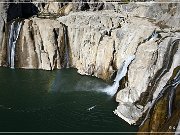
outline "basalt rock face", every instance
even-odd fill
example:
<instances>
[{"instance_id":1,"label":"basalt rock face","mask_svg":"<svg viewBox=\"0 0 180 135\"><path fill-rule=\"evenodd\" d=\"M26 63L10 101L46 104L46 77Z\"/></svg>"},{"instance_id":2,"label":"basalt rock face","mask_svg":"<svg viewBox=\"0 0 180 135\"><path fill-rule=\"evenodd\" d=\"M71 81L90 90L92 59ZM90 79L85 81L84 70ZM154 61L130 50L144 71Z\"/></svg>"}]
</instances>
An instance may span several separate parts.
<instances>
[{"instance_id":1,"label":"basalt rock face","mask_svg":"<svg viewBox=\"0 0 180 135\"><path fill-rule=\"evenodd\" d=\"M69 44L70 42L71 62L72 66L77 68L80 74L94 75L101 78L107 80L111 78L114 72L122 66L124 61L130 56L135 55L135 58L129 66L127 74L127 78L126 87L118 92L116 99L119 105L115 112L119 116L131 124L135 123L149 107L150 102L156 99L158 95L165 85L172 74L174 69L179 65L179 43L180 33L175 31L169 31L166 29L161 29L156 23L151 21L151 20L140 17L128 17L114 13L102 11L103 12L93 12L83 13L85 12L74 13L64 17L59 18L59 20L68 26Z\"/></svg>"},{"instance_id":2,"label":"basalt rock face","mask_svg":"<svg viewBox=\"0 0 180 135\"><path fill-rule=\"evenodd\" d=\"M126 4L119 6L115 9L121 13L127 14L129 16L136 16L148 19L151 21L152 21L162 29L168 28L171 29L178 29L180 24L179 22L180 12L180 4L178 3L143 3L137 4L129 3L131 4Z\"/></svg>"},{"instance_id":3,"label":"basalt rock face","mask_svg":"<svg viewBox=\"0 0 180 135\"><path fill-rule=\"evenodd\" d=\"M9 57L9 52L15 51L14 52L15 54L13 60L14 58L15 68L39 69L51 70L55 69L59 69L64 66L65 61L64 58L64 52L65 48L64 43L64 31L63 29L64 25L55 20L45 19L32 18L32 19L19 20L11 21L13 22L7 24L6 29L5 36L3 37L6 37L0 49L1 49L1 54L0 65L3 66L10 66L11 68L11 63L9 63L8 58L12 59L10 55ZM17 36L17 32L12 32L12 26L17 22L21 25L19 34ZM15 44L15 49L9 48L11 47L13 42L17 42ZM11 32L14 36L12 37L11 36ZM16 39L13 38L16 37Z\"/></svg>"},{"instance_id":4,"label":"basalt rock face","mask_svg":"<svg viewBox=\"0 0 180 135\"><path fill-rule=\"evenodd\" d=\"M179 42L175 43L177 38L178 40L179 38L179 33L176 35L170 35L174 37L167 37L164 41L160 43L156 42L157 43L152 43L148 42L141 45L138 49L137 54L135 59L129 67L128 78L128 86L120 91L117 95L116 100L120 103L116 111L115 111L120 117L124 117L130 124L134 123L141 117L143 112L145 112L147 108L151 107L151 106L158 96L158 95L166 84L168 80L171 76L173 72L174 68L175 68L180 64L179 61L179 53L180 55L179 48ZM151 44L152 48L150 49L149 47ZM144 64L139 64L142 62ZM141 58L143 57L144 59Z\"/></svg>"},{"instance_id":5,"label":"basalt rock face","mask_svg":"<svg viewBox=\"0 0 180 135\"><path fill-rule=\"evenodd\" d=\"M73 0L71 1L75 3L73 7L73 10L76 11L85 11L86 10L95 11L104 9L104 4L102 0L82 0L84 1L80 0Z\"/></svg>"},{"instance_id":6,"label":"basalt rock face","mask_svg":"<svg viewBox=\"0 0 180 135\"><path fill-rule=\"evenodd\" d=\"M180 61L179 57L180 53L179 48L180 47L179 40L180 36L179 29L179 23L177 18L179 18L179 10L180 5L176 3L174 5L170 3L170 4L131 5L124 5L120 8L126 9L126 11L120 10L121 13L128 14L128 16L135 16L141 18L147 19L160 29L156 31L157 37L156 35L155 43L150 43L146 42L140 45L136 53L136 57L129 67L127 75L127 80L126 87L118 92L116 99L119 103L119 105L115 111L115 115L116 114L131 124L133 123L140 122L144 119L139 131L158 132L166 131L167 132L174 132L177 126L180 116L177 108L179 108L179 90L178 86L174 88L175 85L173 85L169 82L173 75L175 70L179 70ZM176 84L179 85L179 80ZM138 119L141 117L143 119Z\"/></svg>"},{"instance_id":7,"label":"basalt rock face","mask_svg":"<svg viewBox=\"0 0 180 135\"><path fill-rule=\"evenodd\" d=\"M58 21L47 19L42 19L35 18L31 19L26 19L23 21L23 25L19 36L17 45L16 50L16 54L17 54L15 59L16 65L16 67L23 68L30 68L41 69L50 70L57 69L61 68L62 61L61 60L61 56L63 48L61 48L63 43L63 26Z\"/></svg>"},{"instance_id":8,"label":"basalt rock face","mask_svg":"<svg viewBox=\"0 0 180 135\"><path fill-rule=\"evenodd\" d=\"M114 61L115 45L113 36L111 36L111 35L116 33L113 33L113 28L116 29L120 26L120 24L123 20L123 18L122 18L116 14L110 16L110 14L105 12L101 13L97 12L89 12L87 13L81 12L77 13L74 13L68 16L62 17L58 19L63 23L68 26L68 33L70 48L70 54L71 66L77 68L79 73L89 75L94 75L101 78L105 79L109 79L109 77L114 73L113 69L115 65Z\"/></svg>"},{"instance_id":9,"label":"basalt rock face","mask_svg":"<svg viewBox=\"0 0 180 135\"><path fill-rule=\"evenodd\" d=\"M180 103L180 88L177 81L180 76L180 72L179 67L180 69L179 65L178 67L174 69L173 74L168 81L168 82L162 90L164 92L161 92L161 93L156 100L156 101L152 108L147 112L149 112L148 116L149 118L145 120L143 124L140 128L139 131L141 132L174 132L179 130L179 127L176 126L178 125L180 116L180 109L179 111ZM177 129L175 128L177 127ZM160 133L162 134L164 133ZM170 133L172 134L174 133Z\"/></svg>"},{"instance_id":10,"label":"basalt rock face","mask_svg":"<svg viewBox=\"0 0 180 135\"><path fill-rule=\"evenodd\" d=\"M6 42L5 33L5 27L6 25L4 20L1 16L0 18L0 25L1 23L0 28L0 64L1 66L5 66L6 64L6 47L5 40Z\"/></svg>"},{"instance_id":11,"label":"basalt rock face","mask_svg":"<svg viewBox=\"0 0 180 135\"><path fill-rule=\"evenodd\" d=\"M90 12L86 13L82 12L76 13L71 14L71 15L59 18L59 21L63 22L64 24L68 26L68 32L70 48L72 66L78 69L79 73L84 74L93 75L106 80L110 79L114 72L119 69L123 62L128 56L135 55L138 45L152 35L154 31L157 27L148 21L140 18L132 18L127 21L125 17L117 13L108 11L107 12L103 11L104 12Z\"/></svg>"},{"instance_id":12,"label":"basalt rock face","mask_svg":"<svg viewBox=\"0 0 180 135\"><path fill-rule=\"evenodd\" d=\"M0 65L5 65L6 62L4 61L6 58L5 54L6 52L5 37L5 31L7 16L7 12L6 14L7 9L6 5L1 3L0 4Z\"/></svg>"},{"instance_id":13,"label":"basalt rock face","mask_svg":"<svg viewBox=\"0 0 180 135\"><path fill-rule=\"evenodd\" d=\"M171 5L173 4L160 4L155 6L154 4L144 5L146 4L138 5L122 5L117 12L117 13L109 11L89 12L84 13L84 12L73 13L67 16L59 18L58 20L68 26L68 30L70 49L71 64L78 69L79 73L96 76L106 80L110 79L115 72L120 69L126 59L130 56L135 56L135 59L129 64L124 87L117 93L116 100L120 103L114 113L129 123L134 124L142 117L144 113L153 108L157 101L156 99L162 94L163 87L164 88L173 74L174 69L180 65L180 46L179 41L180 37L178 20L179 4ZM163 117L157 120L162 121ZM175 117L179 120L179 115ZM177 126L176 121L173 125ZM158 128L152 131L158 131ZM164 115L168 115L166 111ZM171 14L172 10L174 14ZM161 15L158 15L159 11ZM155 114L151 117L155 117ZM156 14L159 16L154 16Z\"/></svg>"},{"instance_id":14,"label":"basalt rock face","mask_svg":"<svg viewBox=\"0 0 180 135\"><path fill-rule=\"evenodd\" d=\"M179 25L178 21L179 15L179 4L171 4L136 4L124 5L119 8L119 12L123 14L127 14L129 18L133 16L146 19L150 22L157 27L154 34L154 38L149 38L140 44L138 48L137 47L136 58L132 62L129 67L127 74L127 78L126 87L118 92L116 99L119 103L119 105L115 111L115 115L116 114L131 124L136 123L140 117L142 117L144 112L148 113L145 119L151 118L151 122L147 124L148 129L140 131L150 131L154 132L161 131L174 131L177 125L178 121L174 121L174 124L171 119L175 119L179 120L179 116L171 117L165 120L164 120L168 115L168 110L171 110L174 114L178 113L173 109L167 109L167 105L170 103L166 103L162 100L171 100L164 97L168 95L163 94L163 89L165 89L167 84L169 80L173 74L174 69L180 65L180 61L179 57L180 53L179 48L180 50L179 38L180 40ZM153 109L159 111L160 109L165 111L163 114L153 111ZM169 124L170 127L175 126L170 130L165 130L165 127L168 127ZM163 124L168 121L172 121L168 124ZM162 107L162 103L165 105L164 109L160 107ZM154 121L160 121L159 123ZM173 91L171 87L170 90ZM177 92L179 90L176 88ZM156 102L158 104L155 106ZM154 109L158 107L159 109Z\"/></svg>"},{"instance_id":15,"label":"basalt rock face","mask_svg":"<svg viewBox=\"0 0 180 135\"><path fill-rule=\"evenodd\" d=\"M65 14L57 19L56 18L46 19L35 17L21 20L22 24L20 32L16 42L15 54L15 68L29 68L50 70L57 69L68 66L77 68L80 74L91 75L101 78L108 81L115 78L117 71L124 71L126 75L120 82L119 88L116 94L116 100L119 104L114 113L126 121L130 124L138 124L142 122L145 127L141 127L140 131L163 131L170 125L176 128L179 118L179 112L177 108L179 107L179 76L180 54L180 47L179 12L180 4L165 3L165 4L150 3L146 4L133 4L111 5L115 11L110 10L94 11L87 11L71 12L67 15ZM8 29L12 24L6 25L2 18L1 24L5 24L0 26L0 39L1 43L0 50L0 66L8 66L7 61L8 51L8 38L2 35L9 35ZM59 11L53 11L57 8L52 8L44 7L47 11L51 9L55 14ZM127 65L126 60L130 58L133 58ZM173 119L178 119L173 123ZM71 11L70 7L67 11ZM165 130L167 131L173 131L175 130ZM125 65L129 67L124 68ZM176 102L178 105L174 105Z\"/></svg>"}]
</instances>

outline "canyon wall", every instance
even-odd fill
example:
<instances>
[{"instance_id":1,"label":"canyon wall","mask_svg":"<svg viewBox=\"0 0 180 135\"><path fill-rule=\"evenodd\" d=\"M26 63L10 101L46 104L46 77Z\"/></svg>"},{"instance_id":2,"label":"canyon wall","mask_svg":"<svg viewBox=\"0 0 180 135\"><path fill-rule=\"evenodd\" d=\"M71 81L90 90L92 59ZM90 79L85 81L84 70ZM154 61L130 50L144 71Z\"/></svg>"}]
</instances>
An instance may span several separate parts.
<instances>
[{"instance_id":1,"label":"canyon wall","mask_svg":"<svg viewBox=\"0 0 180 135\"><path fill-rule=\"evenodd\" d=\"M121 69L126 59L127 59L131 56L135 56L135 59L130 63L125 79L124 87L116 94L116 101L120 103L117 109L113 112L130 124L136 123L143 115L147 110L153 106L155 101L163 88L166 85L173 73L175 68L179 66L180 62L179 56L180 54L179 45L180 35L177 21L178 11L171 17L161 15L164 19L163 25L161 21L162 17L157 19L149 16L156 13L149 13L150 9L155 5L151 4L149 8L147 5L130 5L134 6L130 11L130 7L123 5L117 12L109 11L88 12L86 13L83 12L73 13L67 16L61 17L58 20L68 26L68 35L69 35L71 66L77 68L79 73L88 75L92 75L107 80L113 77L117 70ZM128 10L129 7L130 12L122 10L124 9ZM162 6L168 7L167 5Z\"/></svg>"},{"instance_id":2,"label":"canyon wall","mask_svg":"<svg viewBox=\"0 0 180 135\"><path fill-rule=\"evenodd\" d=\"M16 20L6 23L5 19L1 19L0 33L0 66L10 66L8 59L11 49L9 49L11 28L13 22L17 21L22 23L19 34L17 36L16 45L14 50L15 54L14 60L15 68L40 69L50 70L68 67L72 67L77 68L80 74L91 75L108 81L112 81L118 73L124 71L126 76L119 82L120 86L116 91L116 100L119 104L114 113L126 121L130 124L139 124L144 120L143 124L147 125L148 129L141 128L142 131L157 131L161 129L153 128L152 125L155 125L163 130L162 125L173 118L179 120L178 110L173 111L174 105L170 102L174 99L176 104L179 104L179 89L178 91L179 79L180 53L180 23L178 18L180 17L180 3L146 3L112 4L102 3L104 4L88 5L88 11L84 11L84 5L66 5L61 8L62 5L46 5L42 7L37 4L38 8L42 13L29 18ZM164 117L156 118L154 117L161 114L155 108L161 108L162 104L170 107L165 107ZM128 65L127 70L123 70L126 62L131 56L133 58ZM176 91L175 94L163 94L169 91ZM148 116L151 116L151 122L147 122ZM172 124L177 126L178 120ZM153 122L157 120L161 121L161 123ZM167 95L171 96L166 99ZM163 102L168 99L167 103ZM173 127L170 131L174 131ZM178 108L178 105L174 107Z\"/></svg>"},{"instance_id":3,"label":"canyon wall","mask_svg":"<svg viewBox=\"0 0 180 135\"><path fill-rule=\"evenodd\" d=\"M57 69L61 68L62 61L61 56L62 53L60 53L62 49L61 47L64 45L63 40L63 26L59 22L54 20L44 19L33 18L31 19L26 19L23 21L23 25L17 42L18 46L16 48L16 60L15 58L16 67L23 68L32 68L50 70Z\"/></svg>"}]
</instances>

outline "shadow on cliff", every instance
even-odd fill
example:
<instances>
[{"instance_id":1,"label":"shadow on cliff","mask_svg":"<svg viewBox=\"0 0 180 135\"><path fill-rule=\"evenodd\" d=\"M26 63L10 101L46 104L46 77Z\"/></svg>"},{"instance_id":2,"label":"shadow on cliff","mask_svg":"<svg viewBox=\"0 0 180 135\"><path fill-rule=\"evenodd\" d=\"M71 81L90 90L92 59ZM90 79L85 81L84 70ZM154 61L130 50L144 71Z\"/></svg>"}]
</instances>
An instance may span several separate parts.
<instances>
[{"instance_id":1,"label":"shadow on cliff","mask_svg":"<svg viewBox=\"0 0 180 135\"><path fill-rule=\"evenodd\" d=\"M38 9L34 4L30 3L10 3L9 7L7 11L7 20L8 22L14 19L19 17L20 18L28 18L34 15L37 15L38 13Z\"/></svg>"}]
</instances>

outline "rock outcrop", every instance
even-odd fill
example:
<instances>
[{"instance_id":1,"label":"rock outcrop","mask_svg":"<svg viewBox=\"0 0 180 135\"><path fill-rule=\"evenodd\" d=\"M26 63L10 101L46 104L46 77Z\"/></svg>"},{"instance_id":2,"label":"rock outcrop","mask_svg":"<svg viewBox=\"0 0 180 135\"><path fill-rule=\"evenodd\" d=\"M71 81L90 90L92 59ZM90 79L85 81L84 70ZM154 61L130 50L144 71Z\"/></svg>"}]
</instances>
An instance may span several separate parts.
<instances>
[{"instance_id":1,"label":"rock outcrop","mask_svg":"<svg viewBox=\"0 0 180 135\"><path fill-rule=\"evenodd\" d=\"M97 0L82 0L84 1L80 0L72 0L72 2L76 3L72 5L75 5L73 7L73 11L85 11L86 10L95 11L104 9L104 2L105 2L107 1Z\"/></svg>"},{"instance_id":2,"label":"rock outcrop","mask_svg":"<svg viewBox=\"0 0 180 135\"><path fill-rule=\"evenodd\" d=\"M119 91L116 98L119 103L119 105L115 113L117 114L131 124L136 122L142 115L148 107L146 104L152 100L157 98L158 93L160 92L165 85L172 74L174 69L180 64L179 61L179 41L175 41L180 38L179 32L162 30L156 23L144 18L138 17L128 17L120 15L120 14L102 11L103 12L88 12L88 14L83 12L73 13L68 16L59 18L59 20L68 26L68 30L71 56L71 63L73 67L76 67L81 74L93 75L106 80L110 79L115 71L120 68L124 61L129 56L135 55L135 58L129 67L127 74L128 80L125 88Z\"/></svg>"},{"instance_id":3,"label":"rock outcrop","mask_svg":"<svg viewBox=\"0 0 180 135\"><path fill-rule=\"evenodd\" d=\"M157 27L147 20L139 18L132 18L128 20L120 14L113 12L107 11L107 12L104 11L100 12L91 12L85 13L83 12L73 13L68 16L60 17L59 20L63 23L68 26L69 44L70 44L71 58L72 66L78 69L79 73L83 74L87 74L94 75L105 80L109 80L115 71L120 68L121 65L126 58L131 55L134 55L140 43L149 38Z\"/></svg>"},{"instance_id":4,"label":"rock outcrop","mask_svg":"<svg viewBox=\"0 0 180 135\"><path fill-rule=\"evenodd\" d=\"M48 19L43 19L33 18L31 19L25 19L23 22L23 26L21 30L21 32L18 39L18 45L16 48L16 57L15 61L16 63L16 67L23 68L32 68L50 70L56 69L60 69L62 66L62 51L65 50L61 47L64 47L64 38L63 25L61 24L57 21Z\"/></svg>"},{"instance_id":5,"label":"rock outcrop","mask_svg":"<svg viewBox=\"0 0 180 135\"><path fill-rule=\"evenodd\" d=\"M15 67L20 68L30 68L50 70L57 69L67 66L77 68L80 74L91 75L101 78L107 81L112 81L116 75L121 74L122 76L127 75L118 83L120 84L116 94L116 100L119 104L114 113L126 121L130 124L136 124L143 121L151 130L142 128L142 131L162 131L167 125L162 126L164 122L175 118L179 119L179 111L175 109L172 112L173 99L179 104L179 98L174 98L174 95L178 95L179 75L175 70L179 70L180 62L180 47L179 12L180 4L176 3L166 3L162 4L156 3L132 3L128 4L110 5L116 10L107 10L95 11L91 10L87 11L71 12L72 4L67 8L68 12L65 14L64 10L62 16L58 18L45 19L34 17L22 20L22 27L16 43ZM7 54L8 41L2 34L8 35L8 26L3 25L0 28L2 35L0 37L2 44L0 50L0 66L8 66L7 61ZM51 7L46 5L43 9L54 13L58 12L57 8ZM157 116L161 122L156 122L158 129L151 125L155 123ZM164 110L162 115L157 111L160 109ZM99 10L99 5L97 5L94 10ZM105 10L107 5L106 4L102 6ZM173 124L176 128L178 121ZM131 61L125 62L131 57ZM168 104L171 107L163 107ZM176 80L175 73L178 76ZM170 92L174 90L174 94ZM149 116L151 116L151 120L149 120ZM164 121L163 119L169 117ZM5 24L2 20L1 23ZM117 79L114 81L117 83Z\"/></svg>"},{"instance_id":6,"label":"rock outcrop","mask_svg":"<svg viewBox=\"0 0 180 135\"><path fill-rule=\"evenodd\" d=\"M180 109L179 111L180 103L180 91L179 82L180 72L179 67L180 69L179 65L178 67L174 69L173 74L168 81L168 82L162 90L156 99L153 105L153 108L151 105L150 109L149 109L144 121L141 125L139 129L140 132L172 132L172 135L176 130L178 133L178 126L180 114ZM177 130L176 129L177 126Z\"/></svg>"},{"instance_id":7,"label":"rock outcrop","mask_svg":"<svg viewBox=\"0 0 180 135\"><path fill-rule=\"evenodd\" d=\"M7 9L6 5L1 3L0 4L0 64L1 66L5 65L3 64L7 62L3 61L6 59L6 56L4 55L6 52L5 36L6 23L7 17L7 12L6 14Z\"/></svg>"},{"instance_id":8,"label":"rock outcrop","mask_svg":"<svg viewBox=\"0 0 180 135\"><path fill-rule=\"evenodd\" d=\"M178 27L179 27L178 19L179 5L175 4L176 6L165 4L153 5L155 4L144 5L146 4L138 5L122 5L117 12L122 13L120 14L108 11L90 12L86 13L82 12L77 13L73 13L68 16L59 18L59 20L68 26L69 42L70 43L71 59L72 66L78 69L79 73L96 76L106 80L109 80L116 71L120 68L124 61L129 56L135 55L135 58L129 66L127 74L125 87L117 93L116 101L120 103L115 112L116 114L131 124L136 123L139 119L146 112L148 108L151 108L160 93L165 86L172 75L175 68L180 65L179 61L180 61L179 43L180 35ZM160 15L153 17L160 12ZM173 14L170 13L173 9Z\"/></svg>"},{"instance_id":9,"label":"rock outcrop","mask_svg":"<svg viewBox=\"0 0 180 135\"><path fill-rule=\"evenodd\" d=\"M115 35L113 36L117 36L113 32L113 29L118 29L116 28L120 27L120 23L123 22L123 17L122 17L115 13L112 15L106 12L98 13L100 12L90 12L86 13L82 12L77 12L79 13L73 13L68 16L60 17L58 20L68 26L68 33L70 48L70 56L71 66L77 68L79 73L89 75L94 75L103 79L108 80L111 75L112 77L113 71L114 62L115 44L115 38L113 38L112 33Z\"/></svg>"}]
</instances>

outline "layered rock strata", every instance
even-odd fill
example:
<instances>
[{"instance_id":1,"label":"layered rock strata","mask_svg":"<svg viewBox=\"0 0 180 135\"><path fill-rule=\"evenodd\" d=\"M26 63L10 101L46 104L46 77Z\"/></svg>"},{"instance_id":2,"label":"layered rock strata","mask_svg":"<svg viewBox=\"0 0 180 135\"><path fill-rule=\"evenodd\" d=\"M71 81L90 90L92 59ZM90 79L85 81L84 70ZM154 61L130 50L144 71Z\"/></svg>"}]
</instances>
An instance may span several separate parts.
<instances>
[{"instance_id":1,"label":"layered rock strata","mask_svg":"<svg viewBox=\"0 0 180 135\"><path fill-rule=\"evenodd\" d=\"M120 86L116 94L116 100L119 104L117 109L113 112L130 124L137 124L137 121L143 121L139 118L145 118L145 123L150 114L152 121L149 127L153 129L151 125L158 114L159 117L159 112L153 111L153 109L157 110L162 109L162 105L169 105L174 97L173 95L169 103L165 102L167 95L163 93L167 85L175 70L180 64L180 39L179 20L177 19L179 16L179 4L156 4L152 3L142 4L128 4L116 6L114 11L110 10L94 11L86 11L72 12L68 15L57 18L45 19L34 17L22 20L22 27L16 43L15 67L20 68L30 68L50 70L67 66L77 68L80 74L91 75L101 78L107 81L114 79L118 71L120 72L124 69L126 76L120 82ZM0 38L3 41L0 50L0 65L2 66L7 65L7 39L2 36ZM8 35L8 26L4 27L0 27L3 34ZM163 114L163 118L170 113L175 114L179 111L170 111ZM126 60L130 57L134 58L126 65ZM157 131L164 128L160 128L151 131ZM142 115L146 113L148 116ZM125 65L129 67L124 68Z\"/></svg>"},{"instance_id":2,"label":"layered rock strata","mask_svg":"<svg viewBox=\"0 0 180 135\"><path fill-rule=\"evenodd\" d=\"M65 61L64 54L65 49L64 38L64 32L63 27L65 27L64 25L55 20L45 19L31 18L33 19L17 20L22 23L21 29L16 42L15 55L14 61L16 69L17 68L38 69L43 69L48 70L59 69L64 66ZM2 47L1 60L1 66L10 66L7 59L8 55L8 50L9 45L8 44L8 40L6 40ZM6 36L10 39L11 29L12 24L13 26L14 21L8 25L9 31L6 32Z\"/></svg>"},{"instance_id":3,"label":"layered rock strata","mask_svg":"<svg viewBox=\"0 0 180 135\"><path fill-rule=\"evenodd\" d=\"M69 42L70 43L71 59L72 66L78 69L79 73L84 74L93 75L106 80L110 79L115 71L120 68L124 61L129 56L135 55L135 58L129 66L127 74L128 81L126 83L126 87L118 92L116 99L119 103L119 107L114 112L119 116L131 124L135 123L147 109L153 100L156 99L158 94L163 88L172 74L174 68L176 68L179 64L179 40L180 36L178 31L169 31L166 29L163 30L158 26L147 19L136 17L129 17L128 19L123 16L116 13L104 12L101 12L84 14L83 12L73 13L68 16L59 18L59 20L68 26Z\"/></svg>"},{"instance_id":4,"label":"layered rock strata","mask_svg":"<svg viewBox=\"0 0 180 135\"><path fill-rule=\"evenodd\" d=\"M16 49L16 67L23 68L32 68L50 70L56 69L60 69L61 68L63 63L62 54L63 49L64 45L63 36L64 38L63 29L63 25L59 23L60 22L54 20L44 19L33 18L28 20L28 19L23 21L23 26L20 35L18 39L18 45Z\"/></svg>"}]
</instances>

